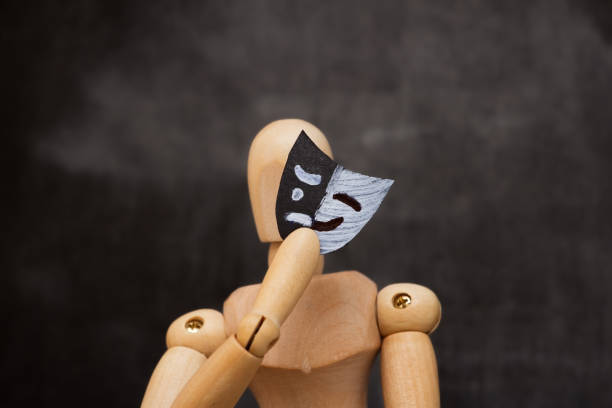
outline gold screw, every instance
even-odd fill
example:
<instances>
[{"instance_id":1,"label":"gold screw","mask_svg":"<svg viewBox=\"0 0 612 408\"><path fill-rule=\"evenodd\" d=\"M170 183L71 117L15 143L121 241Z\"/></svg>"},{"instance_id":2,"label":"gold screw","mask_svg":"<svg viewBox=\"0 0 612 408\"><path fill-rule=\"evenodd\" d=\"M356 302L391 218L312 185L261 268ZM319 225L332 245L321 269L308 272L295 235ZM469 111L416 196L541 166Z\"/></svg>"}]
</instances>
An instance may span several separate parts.
<instances>
[{"instance_id":1,"label":"gold screw","mask_svg":"<svg viewBox=\"0 0 612 408\"><path fill-rule=\"evenodd\" d=\"M190 333L196 333L203 327L204 323L203 319L199 317L193 317L186 322L185 326L186 330Z\"/></svg>"},{"instance_id":2,"label":"gold screw","mask_svg":"<svg viewBox=\"0 0 612 408\"><path fill-rule=\"evenodd\" d=\"M406 308L410 303L411 305L411 297L406 293L399 293L394 296L392 300L393 306L398 309L402 309Z\"/></svg>"}]
</instances>

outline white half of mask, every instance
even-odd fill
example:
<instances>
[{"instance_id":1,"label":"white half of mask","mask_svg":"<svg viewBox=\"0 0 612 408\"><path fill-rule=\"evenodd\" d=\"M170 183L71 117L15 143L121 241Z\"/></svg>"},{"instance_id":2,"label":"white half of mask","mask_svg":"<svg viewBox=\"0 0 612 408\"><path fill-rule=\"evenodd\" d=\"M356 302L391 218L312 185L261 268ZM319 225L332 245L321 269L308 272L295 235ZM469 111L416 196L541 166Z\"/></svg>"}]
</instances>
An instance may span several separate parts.
<instances>
[{"instance_id":1,"label":"white half of mask","mask_svg":"<svg viewBox=\"0 0 612 408\"><path fill-rule=\"evenodd\" d=\"M343 222L334 229L327 231L316 231L320 241L320 253L324 254L332 252L342 247L354 238L372 217L379 207L394 181L389 179L381 179L360 174L346 169L342 165L337 165L327 186L325 195L314 217L314 222L326 222L339 217L343 217ZM351 206L335 198L335 194L346 194L358 202L361 208L357 211Z\"/></svg>"}]
</instances>

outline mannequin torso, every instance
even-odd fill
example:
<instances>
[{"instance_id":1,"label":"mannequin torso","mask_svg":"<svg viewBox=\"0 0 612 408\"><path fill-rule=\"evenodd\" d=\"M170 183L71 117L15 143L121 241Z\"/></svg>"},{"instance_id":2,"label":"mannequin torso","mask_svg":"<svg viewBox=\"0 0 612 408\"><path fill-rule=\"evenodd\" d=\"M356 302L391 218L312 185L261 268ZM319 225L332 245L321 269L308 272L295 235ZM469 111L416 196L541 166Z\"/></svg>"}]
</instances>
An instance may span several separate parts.
<instances>
[{"instance_id":1,"label":"mannequin torso","mask_svg":"<svg viewBox=\"0 0 612 408\"><path fill-rule=\"evenodd\" d=\"M370 367L380 347L381 341L376 319L376 307L377 287L370 279L355 270L314 276L292 313L282 326L279 340L264 357L262 365L250 386L261 408L286 407L365 407ZM251 285L236 289L225 302L223 311L228 333L233 333L243 316L249 312L261 285Z\"/></svg>"}]
</instances>

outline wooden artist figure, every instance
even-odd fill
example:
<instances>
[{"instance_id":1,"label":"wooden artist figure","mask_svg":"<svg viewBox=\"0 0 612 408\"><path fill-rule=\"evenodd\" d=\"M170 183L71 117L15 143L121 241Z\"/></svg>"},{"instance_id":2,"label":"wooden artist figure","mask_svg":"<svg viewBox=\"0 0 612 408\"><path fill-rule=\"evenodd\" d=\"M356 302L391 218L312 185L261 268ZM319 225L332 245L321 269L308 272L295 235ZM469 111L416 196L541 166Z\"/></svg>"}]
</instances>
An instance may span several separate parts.
<instances>
[{"instance_id":1,"label":"wooden artist figure","mask_svg":"<svg viewBox=\"0 0 612 408\"><path fill-rule=\"evenodd\" d=\"M385 407L439 407L439 395L436 359L428 334L435 330L441 318L441 306L435 294L425 287L407 283L392 284L378 292L375 283L359 272L351 271L323 274L323 255L340 248L350 241L373 216L393 182L352 172L334 162L330 145L321 131L310 123L292 119L273 122L260 131L252 143L248 160L248 181L251 204L259 239L269 244L268 269L262 283L238 288L224 303L223 314L210 309L197 310L180 317L167 329L167 349L152 374L141 407L233 407L249 386L260 407L365 407L369 374L375 356L381 350L381 374Z\"/></svg>"}]
</instances>

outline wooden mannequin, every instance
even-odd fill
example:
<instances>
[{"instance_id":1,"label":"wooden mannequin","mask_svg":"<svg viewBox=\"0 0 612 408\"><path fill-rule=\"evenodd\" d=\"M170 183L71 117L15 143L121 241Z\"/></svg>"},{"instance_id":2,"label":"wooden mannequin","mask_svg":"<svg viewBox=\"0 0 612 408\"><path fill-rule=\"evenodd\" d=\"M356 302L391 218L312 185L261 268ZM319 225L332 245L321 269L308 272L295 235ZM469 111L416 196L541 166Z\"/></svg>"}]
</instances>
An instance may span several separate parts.
<instances>
[{"instance_id":1,"label":"wooden mannequin","mask_svg":"<svg viewBox=\"0 0 612 408\"><path fill-rule=\"evenodd\" d=\"M316 233L308 228L296 229L282 241L276 223L275 211L276 196L287 155L300 132L304 130L320 150L332 158L331 148L319 129L302 120L281 120L270 124L260 131L251 147L248 164L249 193L258 234L261 241L270 243L269 267L262 284L237 288L224 303L223 323L205 318L197 333L208 341L190 342L191 338L180 331L190 331L188 321L194 317L189 314L178 319L168 330L168 350L159 363L151 379L142 403L142 407L233 407L249 385L261 407L365 407L369 372L373 360L380 349L383 393L386 407L440 407L436 361L428 335L438 326L441 314L440 302L431 290L415 284L397 284L388 286L378 293L375 283L359 272L349 271L322 275L323 262Z\"/></svg>"}]
</instances>

